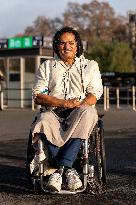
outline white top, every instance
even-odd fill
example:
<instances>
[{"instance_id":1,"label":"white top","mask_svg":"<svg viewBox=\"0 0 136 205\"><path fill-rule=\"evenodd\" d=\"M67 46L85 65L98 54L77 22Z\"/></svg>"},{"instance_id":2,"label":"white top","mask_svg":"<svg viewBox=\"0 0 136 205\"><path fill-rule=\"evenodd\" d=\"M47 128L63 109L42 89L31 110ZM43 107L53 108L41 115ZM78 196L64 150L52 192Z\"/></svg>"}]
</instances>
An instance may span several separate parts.
<instances>
[{"instance_id":1,"label":"white top","mask_svg":"<svg viewBox=\"0 0 136 205\"><path fill-rule=\"evenodd\" d=\"M98 63L93 60L90 61L83 56L77 57L76 56L74 64L70 67L66 66L63 61L57 58L52 58L42 63L36 73L35 83L33 89L33 97L40 93L44 93L61 99L71 99L77 97L81 99L85 98L86 94L91 93L97 98L97 100L102 96L103 90L102 81L98 65Z\"/></svg>"}]
</instances>

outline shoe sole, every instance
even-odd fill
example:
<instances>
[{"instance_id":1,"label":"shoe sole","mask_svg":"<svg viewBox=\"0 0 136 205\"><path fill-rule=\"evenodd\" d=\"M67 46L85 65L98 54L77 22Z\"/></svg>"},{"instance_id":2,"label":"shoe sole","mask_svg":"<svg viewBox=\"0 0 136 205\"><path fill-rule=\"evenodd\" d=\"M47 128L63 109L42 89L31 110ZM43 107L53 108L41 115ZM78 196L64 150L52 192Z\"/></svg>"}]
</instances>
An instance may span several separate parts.
<instances>
[{"instance_id":1,"label":"shoe sole","mask_svg":"<svg viewBox=\"0 0 136 205\"><path fill-rule=\"evenodd\" d=\"M47 184L47 188L52 191L55 191L60 192L61 188L60 189L56 189L58 188L56 187L52 184Z\"/></svg>"},{"instance_id":2,"label":"shoe sole","mask_svg":"<svg viewBox=\"0 0 136 205\"><path fill-rule=\"evenodd\" d=\"M72 187L73 188L69 187L70 191L75 191L80 188L82 187L82 183L79 184L79 185L74 188Z\"/></svg>"}]
</instances>

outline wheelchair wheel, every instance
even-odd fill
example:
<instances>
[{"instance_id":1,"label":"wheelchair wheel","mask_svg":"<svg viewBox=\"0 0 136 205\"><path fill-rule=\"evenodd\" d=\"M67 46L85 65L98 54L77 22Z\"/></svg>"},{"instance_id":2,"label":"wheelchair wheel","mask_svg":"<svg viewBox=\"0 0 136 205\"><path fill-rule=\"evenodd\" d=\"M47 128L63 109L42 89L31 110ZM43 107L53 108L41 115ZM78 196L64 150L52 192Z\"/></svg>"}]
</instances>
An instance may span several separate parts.
<instances>
[{"instance_id":1,"label":"wheelchair wheel","mask_svg":"<svg viewBox=\"0 0 136 205\"><path fill-rule=\"evenodd\" d=\"M87 183L87 187L86 191L89 193L93 194L97 194L101 193L106 190L106 159L105 154L104 137L104 133L103 122L101 119L101 117L99 117L98 123L97 123L92 132L88 140L88 174Z\"/></svg>"},{"instance_id":2,"label":"wheelchair wheel","mask_svg":"<svg viewBox=\"0 0 136 205\"><path fill-rule=\"evenodd\" d=\"M28 180L30 186L33 187L34 185L34 181L33 176L30 171L30 164L33 159L35 154L35 150L33 149L32 142L32 134L30 130L29 136L27 148L27 152L26 165L26 176Z\"/></svg>"},{"instance_id":3,"label":"wheelchair wheel","mask_svg":"<svg viewBox=\"0 0 136 205\"><path fill-rule=\"evenodd\" d=\"M104 131L103 124L102 120L99 120L98 123L98 129L97 129L95 134L96 146L96 167L97 171L98 179L99 184L106 184L106 160L105 153L104 138Z\"/></svg>"},{"instance_id":4,"label":"wheelchair wheel","mask_svg":"<svg viewBox=\"0 0 136 205\"><path fill-rule=\"evenodd\" d=\"M30 165L32 161L33 160L35 155L35 151L32 145L32 134L30 130L29 136L27 148L27 152L26 165L26 176L29 184L29 188L33 190L37 193L42 193L43 191L41 185L41 176L39 172L39 167L37 167L33 170L32 174L30 170ZM44 178L43 183L46 183L43 185L46 185L48 180L48 176ZM42 163L39 165L41 166L44 164ZM42 168L43 170L43 167Z\"/></svg>"}]
</instances>

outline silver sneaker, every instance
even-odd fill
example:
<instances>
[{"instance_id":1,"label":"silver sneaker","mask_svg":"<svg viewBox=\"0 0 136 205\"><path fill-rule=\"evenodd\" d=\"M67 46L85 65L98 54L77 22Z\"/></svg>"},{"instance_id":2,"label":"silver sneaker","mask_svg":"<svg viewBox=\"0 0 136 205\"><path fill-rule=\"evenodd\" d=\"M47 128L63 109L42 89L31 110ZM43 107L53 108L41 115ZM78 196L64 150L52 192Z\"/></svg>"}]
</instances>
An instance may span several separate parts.
<instances>
[{"instance_id":1,"label":"silver sneaker","mask_svg":"<svg viewBox=\"0 0 136 205\"><path fill-rule=\"evenodd\" d=\"M62 183L62 178L60 174L58 173L53 173L49 178L49 180L47 184L47 187L53 191L57 191L60 192Z\"/></svg>"},{"instance_id":2,"label":"silver sneaker","mask_svg":"<svg viewBox=\"0 0 136 205\"><path fill-rule=\"evenodd\" d=\"M78 172L77 174L76 170L72 169L68 169L66 172L67 181L68 185L68 188L72 191L74 191L79 188L82 187L82 182L79 177Z\"/></svg>"}]
</instances>

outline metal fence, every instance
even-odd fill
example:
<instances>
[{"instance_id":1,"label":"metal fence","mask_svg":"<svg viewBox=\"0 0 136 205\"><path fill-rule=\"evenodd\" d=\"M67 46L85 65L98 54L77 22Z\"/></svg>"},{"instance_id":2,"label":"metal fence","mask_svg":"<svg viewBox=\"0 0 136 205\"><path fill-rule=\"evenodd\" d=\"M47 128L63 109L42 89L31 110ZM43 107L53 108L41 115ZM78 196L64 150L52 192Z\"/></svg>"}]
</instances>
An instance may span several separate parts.
<instances>
[{"instance_id":1,"label":"metal fence","mask_svg":"<svg viewBox=\"0 0 136 205\"><path fill-rule=\"evenodd\" d=\"M103 99L104 110L106 110L110 109L110 108L113 104L116 105L116 108L119 109L122 107L120 106L126 105L130 107L134 110L136 110L135 103L135 86L129 87L108 87L104 86L104 90Z\"/></svg>"},{"instance_id":2,"label":"metal fence","mask_svg":"<svg viewBox=\"0 0 136 205\"><path fill-rule=\"evenodd\" d=\"M104 110L107 111L112 107L112 105L116 106L117 109L120 109L123 105L128 106L133 110L135 111L136 110L135 101L136 101L135 97L135 93L136 91L135 86L129 87L108 87L104 86L104 90L102 98L97 103L102 105ZM0 89L0 109L3 110L6 108L15 107L18 101L18 107L23 108L28 107L32 109L33 110L38 109L36 108L40 106L36 106L31 96L31 89L29 88L27 89L22 90L20 89L6 89L4 90ZM16 95L8 95L9 92L20 93L20 95L19 94L17 98ZM11 104L7 102L11 102L12 100L12 103ZM24 93L23 96L21 93Z\"/></svg>"}]
</instances>

